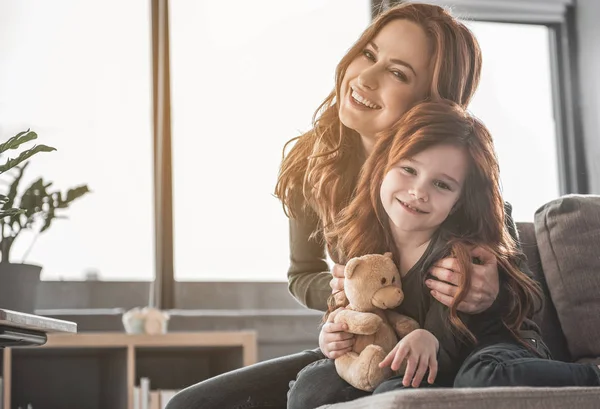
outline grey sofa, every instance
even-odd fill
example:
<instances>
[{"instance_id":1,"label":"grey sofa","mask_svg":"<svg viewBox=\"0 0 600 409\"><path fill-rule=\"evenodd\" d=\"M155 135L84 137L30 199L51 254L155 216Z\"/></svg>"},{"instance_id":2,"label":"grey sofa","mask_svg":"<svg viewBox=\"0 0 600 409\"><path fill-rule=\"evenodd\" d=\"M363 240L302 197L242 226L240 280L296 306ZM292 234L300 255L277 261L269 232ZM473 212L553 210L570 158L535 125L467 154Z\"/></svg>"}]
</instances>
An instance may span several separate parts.
<instances>
[{"instance_id":1,"label":"grey sofa","mask_svg":"<svg viewBox=\"0 0 600 409\"><path fill-rule=\"evenodd\" d=\"M528 260L529 267L542 286L546 300L544 307L534 318L541 328L543 336L555 359L570 362L592 362L600 365L600 196L586 195L568 195L552 201L541 207L535 214L533 223L517 223L521 243ZM361 409L366 408L389 409L427 409L434 408L449 409L460 408L511 409L600 408L600 387L533 388L520 386L511 388L492 388L420 389L401 390L368 397L347 403L323 406L319 409Z\"/></svg>"}]
</instances>

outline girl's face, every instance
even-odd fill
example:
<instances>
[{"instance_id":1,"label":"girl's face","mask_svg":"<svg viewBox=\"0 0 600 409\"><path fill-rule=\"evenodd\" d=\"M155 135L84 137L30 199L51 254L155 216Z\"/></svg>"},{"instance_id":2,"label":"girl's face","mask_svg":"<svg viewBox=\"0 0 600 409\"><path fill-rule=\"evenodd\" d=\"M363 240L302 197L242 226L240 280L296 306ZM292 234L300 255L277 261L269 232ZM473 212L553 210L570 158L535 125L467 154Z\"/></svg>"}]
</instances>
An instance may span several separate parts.
<instances>
[{"instance_id":1,"label":"girl's face","mask_svg":"<svg viewBox=\"0 0 600 409\"><path fill-rule=\"evenodd\" d=\"M342 80L339 99L339 116L342 123L346 126L357 131L363 138L374 142L375 134L391 128L409 108L426 97L430 85L431 77L429 66L430 58L430 44L423 29L416 23L406 20L393 20L384 26L357 58L350 63Z\"/></svg>"},{"instance_id":2,"label":"girl's face","mask_svg":"<svg viewBox=\"0 0 600 409\"><path fill-rule=\"evenodd\" d=\"M460 197L468 169L468 158L464 149L451 145L436 145L421 152L409 159L403 159L392 168L384 177L380 191L380 197L384 208L389 218L391 228L397 232L433 232L443 223Z\"/></svg>"}]
</instances>

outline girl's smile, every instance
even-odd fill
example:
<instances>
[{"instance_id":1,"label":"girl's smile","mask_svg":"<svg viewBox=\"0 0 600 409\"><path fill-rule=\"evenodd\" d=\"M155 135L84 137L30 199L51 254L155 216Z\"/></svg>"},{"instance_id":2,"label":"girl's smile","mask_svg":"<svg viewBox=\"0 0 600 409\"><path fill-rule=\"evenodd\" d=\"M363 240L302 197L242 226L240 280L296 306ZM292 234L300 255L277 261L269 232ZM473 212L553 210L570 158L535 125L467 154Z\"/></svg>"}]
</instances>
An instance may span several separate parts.
<instances>
[{"instance_id":1,"label":"girl's smile","mask_svg":"<svg viewBox=\"0 0 600 409\"><path fill-rule=\"evenodd\" d=\"M419 208L418 206L409 204L399 199L395 199L403 206L404 209L410 213L415 214L428 214L429 212L424 211Z\"/></svg>"}]
</instances>

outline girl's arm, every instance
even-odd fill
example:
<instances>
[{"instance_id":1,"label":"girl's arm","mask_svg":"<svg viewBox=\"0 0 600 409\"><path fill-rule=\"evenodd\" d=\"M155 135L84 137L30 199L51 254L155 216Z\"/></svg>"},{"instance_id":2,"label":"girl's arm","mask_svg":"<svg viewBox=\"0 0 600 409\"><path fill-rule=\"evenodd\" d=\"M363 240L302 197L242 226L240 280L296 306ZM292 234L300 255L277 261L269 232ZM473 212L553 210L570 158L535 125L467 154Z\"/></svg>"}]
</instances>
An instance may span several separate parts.
<instances>
[{"instance_id":1,"label":"girl's arm","mask_svg":"<svg viewBox=\"0 0 600 409\"><path fill-rule=\"evenodd\" d=\"M411 386L415 388L420 386L426 374L428 383L433 385L437 376L438 364L436 356L439 348L439 343L435 336L429 331L422 329L416 329L400 340L392 350L379 365L380 368L389 366L393 371L403 371L403 377L402 382L404 387Z\"/></svg>"},{"instance_id":2,"label":"girl's arm","mask_svg":"<svg viewBox=\"0 0 600 409\"><path fill-rule=\"evenodd\" d=\"M318 234L313 238L309 238L318 226L318 219L316 214L311 210L304 212L298 211L297 217L289 219L290 266L288 270L288 288L292 295L302 304L312 309L327 311L327 300L331 293L331 288L329 284L332 278L326 261L325 246L322 234Z\"/></svg>"},{"instance_id":3,"label":"girl's arm","mask_svg":"<svg viewBox=\"0 0 600 409\"><path fill-rule=\"evenodd\" d=\"M438 376L435 384L442 386L452 386L453 380L461 366L464 360L473 349L474 345L470 342L462 338L456 330L452 328L449 319L449 308L431 298L431 303L424 322L423 328L432 333L439 342L439 346L437 355L438 369ZM470 315L458 312L459 316L465 324L469 327Z\"/></svg>"}]
</instances>

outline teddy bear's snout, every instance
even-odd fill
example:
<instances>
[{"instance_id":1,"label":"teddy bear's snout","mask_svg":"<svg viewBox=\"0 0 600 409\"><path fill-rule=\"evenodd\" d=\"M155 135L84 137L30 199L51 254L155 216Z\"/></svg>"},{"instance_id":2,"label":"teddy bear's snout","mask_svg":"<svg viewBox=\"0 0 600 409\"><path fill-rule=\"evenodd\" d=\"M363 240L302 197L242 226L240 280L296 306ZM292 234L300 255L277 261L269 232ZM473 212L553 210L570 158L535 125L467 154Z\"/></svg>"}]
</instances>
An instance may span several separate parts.
<instances>
[{"instance_id":1,"label":"teddy bear's snout","mask_svg":"<svg viewBox=\"0 0 600 409\"><path fill-rule=\"evenodd\" d=\"M398 286L394 285L389 285L380 289L374 293L372 300L372 304L377 307L383 309L390 309L395 307L399 305L403 300L403 292Z\"/></svg>"}]
</instances>

